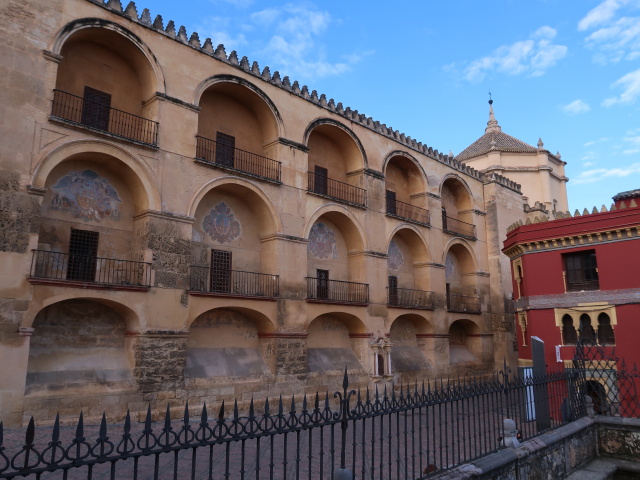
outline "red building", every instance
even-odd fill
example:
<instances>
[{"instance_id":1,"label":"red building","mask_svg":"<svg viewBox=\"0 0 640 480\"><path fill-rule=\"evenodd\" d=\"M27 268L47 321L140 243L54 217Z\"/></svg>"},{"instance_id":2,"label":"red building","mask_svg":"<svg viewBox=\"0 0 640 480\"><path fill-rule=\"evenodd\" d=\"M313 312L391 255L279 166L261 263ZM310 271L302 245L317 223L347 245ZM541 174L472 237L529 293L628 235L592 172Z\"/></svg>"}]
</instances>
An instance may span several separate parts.
<instances>
[{"instance_id":1,"label":"red building","mask_svg":"<svg viewBox=\"0 0 640 480\"><path fill-rule=\"evenodd\" d=\"M615 353L631 365L635 362L640 366L640 349L638 345L640 328L640 189L618 194L613 198L615 203L608 212L604 206L599 213L594 207L591 214L586 210L582 214L556 214L556 220L546 221L546 217L537 219L532 223L514 225L507 235L503 251L511 260L518 340L518 351L520 366L531 366L531 337L536 336L544 341L547 367L573 360L577 338L583 337L599 345L615 346ZM612 393L607 385L602 386L610 398ZM615 371L617 365L609 365Z\"/></svg>"}]
</instances>

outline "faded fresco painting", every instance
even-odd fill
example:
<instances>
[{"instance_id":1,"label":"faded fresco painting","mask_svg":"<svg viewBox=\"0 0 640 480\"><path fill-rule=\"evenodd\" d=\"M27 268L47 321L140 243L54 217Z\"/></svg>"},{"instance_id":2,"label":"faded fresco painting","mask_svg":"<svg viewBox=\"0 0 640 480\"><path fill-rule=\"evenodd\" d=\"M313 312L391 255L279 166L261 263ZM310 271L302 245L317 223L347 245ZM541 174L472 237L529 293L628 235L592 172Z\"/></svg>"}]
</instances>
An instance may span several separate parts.
<instances>
[{"instance_id":1,"label":"faded fresco painting","mask_svg":"<svg viewBox=\"0 0 640 480\"><path fill-rule=\"evenodd\" d=\"M92 221L99 222L108 217L115 220L119 220L120 213L118 206L121 200L115 188L107 178L102 177L93 170L72 171L58 180L52 188L54 195L51 201L51 209L65 211L71 214L76 218L85 221Z\"/></svg>"},{"instance_id":2,"label":"faded fresco painting","mask_svg":"<svg viewBox=\"0 0 640 480\"><path fill-rule=\"evenodd\" d=\"M332 229L322 222L318 222L313 225L309 234L308 253L319 259L338 258L337 246L335 234Z\"/></svg>"},{"instance_id":3,"label":"faded fresco painting","mask_svg":"<svg viewBox=\"0 0 640 480\"><path fill-rule=\"evenodd\" d=\"M205 216L202 222L202 229L209 235L211 239L220 243L229 243L237 238L241 235L241 225L231 208L224 202L220 202L212 208L209 214Z\"/></svg>"},{"instance_id":4,"label":"faded fresco painting","mask_svg":"<svg viewBox=\"0 0 640 480\"><path fill-rule=\"evenodd\" d=\"M389 243L388 256L388 268L393 271L399 271L404 263L404 258L402 253L397 243L393 240Z\"/></svg>"}]
</instances>

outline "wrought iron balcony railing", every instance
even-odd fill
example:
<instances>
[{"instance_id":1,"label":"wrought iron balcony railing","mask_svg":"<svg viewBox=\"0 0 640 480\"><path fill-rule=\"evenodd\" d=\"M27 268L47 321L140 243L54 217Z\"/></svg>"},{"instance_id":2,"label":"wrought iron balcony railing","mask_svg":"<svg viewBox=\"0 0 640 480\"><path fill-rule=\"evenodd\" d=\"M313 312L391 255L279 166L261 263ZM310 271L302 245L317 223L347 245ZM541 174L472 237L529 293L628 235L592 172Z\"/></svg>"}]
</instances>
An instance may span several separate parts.
<instances>
[{"instance_id":1,"label":"wrought iron balcony railing","mask_svg":"<svg viewBox=\"0 0 640 480\"><path fill-rule=\"evenodd\" d=\"M88 128L106 132L115 136L152 146L157 146L158 126L157 122L92 101L60 90L55 89L51 115L53 118Z\"/></svg>"},{"instance_id":2,"label":"wrought iron balcony railing","mask_svg":"<svg viewBox=\"0 0 640 480\"><path fill-rule=\"evenodd\" d=\"M307 277L307 300L320 302L353 304L369 304L369 285L361 283Z\"/></svg>"},{"instance_id":3,"label":"wrought iron balcony railing","mask_svg":"<svg viewBox=\"0 0 640 480\"><path fill-rule=\"evenodd\" d=\"M415 309L433 309L434 305L433 292L411 289L388 287L388 306Z\"/></svg>"},{"instance_id":4,"label":"wrought iron balcony railing","mask_svg":"<svg viewBox=\"0 0 640 480\"><path fill-rule=\"evenodd\" d=\"M460 236L474 240L477 239L476 232L476 226L472 224L450 217L443 215L442 222L443 220L443 231L455 235Z\"/></svg>"},{"instance_id":5,"label":"wrought iron balcony railing","mask_svg":"<svg viewBox=\"0 0 640 480\"><path fill-rule=\"evenodd\" d=\"M429 211L420 207L402 202L397 200L387 200L386 211L387 215L396 217L418 223L424 225L429 225L430 223Z\"/></svg>"},{"instance_id":6,"label":"wrought iron balcony railing","mask_svg":"<svg viewBox=\"0 0 640 480\"><path fill-rule=\"evenodd\" d=\"M453 294L449 293L446 297L447 303L447 309L449 312L468 313L481 313L480 297L476 295L471 296L469 295Z\"/></svg>"},{"instance_id":7,"label":"wrought iron balcony railing","mask_svg":"<svg viewBox=\"0 0 640 480\"><path fill-rule=\"evenodd\" d=\"M142 287L149 288L151 284L151 264L144 262L89 256L42 250L33 250L32 262L30 272L30 279L43 279L66 282L87 283L109 286L132 287Z\"/></svg>"},{"instance_id":8,"label":"wrought iron balcony railing","mask_svg":"<svg viewBox=\"0 0 640 480\"><path fill-rule=\"evenodd\" d=\"M570 292L593 290L600 290L599 284L599 280L589 280L591 281L575 282L571 282L567 281L567 291Z\"/></svg>"},{"instance_id":9,"label":"wrought iron balcony railing","mask_svg":"<svg viewBox=\"0 0 640 480\"><path fill-rule=\"evenodd\" d=\"M218 168L239 172L263 179L269 180L275 182L281 182L281 162L256 154L246 151L200 136L196 136L196 158L202 160Z\"/></svg>"},{"instance_id":10,"label":"wrought iron balcony railing","mask_svg":"<svg viewBox=\"0 0 640 480\"><path fill-rule=\"evenodd\" d=\"M361 207L366 207L366 190L352 185L335 180L323 175L319 175L312 172L308 172L308 191L320 195Z\"/></svg>"},{"instance_id":11,"label":"wrought iron balcony railing","mask_svg":"<svg viewBox=\"0 0 640 480\"><path fill-rule=\"evenodd\" d=\"M208 266L191 265L190 268L190 292L244 297L275 298L279 298L279 276L261 273L221 269Z\"/></svg>"}]
</instances>

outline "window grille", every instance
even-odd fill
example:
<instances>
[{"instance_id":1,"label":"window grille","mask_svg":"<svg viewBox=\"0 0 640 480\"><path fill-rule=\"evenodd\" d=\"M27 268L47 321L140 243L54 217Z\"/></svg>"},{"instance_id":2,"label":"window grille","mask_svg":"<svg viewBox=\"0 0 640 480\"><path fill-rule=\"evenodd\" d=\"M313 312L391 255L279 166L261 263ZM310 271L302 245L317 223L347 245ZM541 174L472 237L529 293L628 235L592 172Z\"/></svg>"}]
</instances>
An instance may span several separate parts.
<instances>
[{"instance_id":1,"label":"window grille","mask_svg":"<svg viewBox=\"0 0 640 480\"><path fill-rule=\"evenodd\" d=\"M67 279L88 282L94 281L96 273L98 240L100 233L92 231L76 229L71 229L69 249L69 256L67 270Z\"/></svg>"}]
</instances>

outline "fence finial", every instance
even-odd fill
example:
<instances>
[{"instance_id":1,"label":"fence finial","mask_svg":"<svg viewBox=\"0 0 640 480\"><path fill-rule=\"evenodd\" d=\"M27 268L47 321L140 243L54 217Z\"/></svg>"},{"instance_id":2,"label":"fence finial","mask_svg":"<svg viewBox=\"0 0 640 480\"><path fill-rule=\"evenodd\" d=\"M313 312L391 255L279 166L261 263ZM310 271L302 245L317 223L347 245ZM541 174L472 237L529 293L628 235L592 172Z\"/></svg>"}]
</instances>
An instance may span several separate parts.
<instances>
[{"instance_id":1,"label":"fence finial","mask_svg":"<svg viewBox=\"0 0 640 480\"><path fill-rule=\"evenodd\" d=\"M521 445L517 437L518 430L517 430L515 420L505 418L503 421L503 429L502 434L501 445L506 447L513 448L517 448Z\"/></svg>"}]
</instances>

